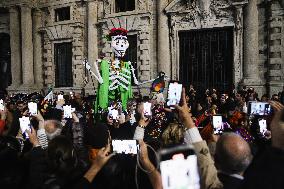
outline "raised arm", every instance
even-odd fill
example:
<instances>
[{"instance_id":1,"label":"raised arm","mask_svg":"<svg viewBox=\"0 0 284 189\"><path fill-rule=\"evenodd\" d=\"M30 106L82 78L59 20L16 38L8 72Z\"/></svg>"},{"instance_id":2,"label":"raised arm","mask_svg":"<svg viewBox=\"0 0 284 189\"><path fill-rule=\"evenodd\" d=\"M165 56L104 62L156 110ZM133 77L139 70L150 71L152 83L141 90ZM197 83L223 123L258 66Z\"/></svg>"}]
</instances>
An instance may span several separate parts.
<instances>
[{"instance_id":1,"label":"raised arm","mask_svg":"<svg viewBox=\"0 0 284 189\"><path fill-rule=\"evenodd\" d=\"M86 60L84 61L83 62L83 63L85 67L89 72L89 73L97 79L100 84L103 84L103 78L102 78L98 68L98 63L102 61L99 59L95 62L94 63L95 72L97 73L95 73L91 70L91 66L89 64Z\"/></svg>"}]
</instances>

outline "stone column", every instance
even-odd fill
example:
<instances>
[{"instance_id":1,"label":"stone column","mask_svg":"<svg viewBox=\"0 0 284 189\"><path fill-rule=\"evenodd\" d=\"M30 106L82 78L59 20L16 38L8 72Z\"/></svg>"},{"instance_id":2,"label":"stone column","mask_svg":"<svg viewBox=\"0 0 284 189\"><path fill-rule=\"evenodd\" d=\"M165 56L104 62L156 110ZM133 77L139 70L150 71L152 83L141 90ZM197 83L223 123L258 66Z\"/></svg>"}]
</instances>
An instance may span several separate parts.
<instances>
[{"instance_id":1,"label":"stone column","mask_svg":"<svg viewBox=\"0 0 284 189\"><path fill-rule=\"evenodd\" d=\"M251 83L255 83L259 82L260 77L259 76L259 55L258 34L258 27L259 23L258 19L258 15L257 0L249 0L244 12L244 65L244 83L249 85Z\"/></svg>"},{"instance_id":2,"label":"stone column","mask_svg":"<svg viewBox=\"0 0 284 189\"><path fill-rule=\"evenodd\" d=\"M88 2L88 13L87 11L88 19L88 41L88 60L90 64L93 64L98 58L98 43L99 43L97 35L98 35L97 30L97 25L96 27L97 22L98 10L97 2L91 1L92 2Z\"/></svg>"},{"instance_id":3,"label":"stone column","mask_svg":"<svg viewBox=\"0 0 284 189\"><path fill-rule=\"evenodd\" d=\"M168 4L168 0L158 0L157 5L158 29L157 27L158 33L157 31L158 45L158 53L157 51L158 57L158 69L159 73L161 71L165 72L167 76L171 77L171 61L170 50L169 33L168 18L164 11L166 7Z\"/></svg>"},{"instance_id":4,"label":"stone column","mask_svg":"<svg viewBox=\"0 0 284 189\"><path fill-rule=\"evenodd\" d=\"M33 25L34 23L33 30L33 41L34 49L33 47L34 53L33 51L34 63L34 67L35 79L34 77L36 88L37 86L40 90L42 88L43 84L43 69L42 54L41 35L39 32L39 28L41 27L41 14L40 10L35 10L33 13Z\"/></svg>"},{"instance_id":5,"label":"stone column","mask_svg":"<svg viewBox=\"0 0 284 189\"><path fill-rule=\"evenodd\" d=\"M22 7L21 5L21 18L22 48L22 63L23 83L23 87L32 87L34 83L34 79L33 60L33 42L32 38L33 34L32 25L32 17L31 8L27 6L23 5Z\"/></svg>"},{"instance_id":6,"label":"stone column","mask_svg":"<svg viewBox=\"0 0 284 189\"><path fill-rule=\"evenodd\" d=\"M88 44L88 55L87 59L90 65L93 66L94 62L98 59L98 46L100 42L98 39L98 29L96 25L98 21L98 14L99 2L97 1L90 1L88 2L87 15L88 20L87 24ZM93 81L96 87L99 84L95 78L92 82L92 80L89 76L87 83L88 82L86 86L85 87L86 93L93 94L94 94L94 90ZM86 70L84 69L83 69L84 71Z\"/></svg>"},{"instance_id":7,"label":"stone column","mask_svg":"<svg viewBox=\"0 0 284 189\"><path fill-rule=\"evenodd\" d=\"M21 45L20 38L20 18L19 11L17 7L12 7L9 9L10 15L10 35L11 55L11 62L12 80L12 84L9 88L13 89L12 90L17 88L20 84L21 85L22 80L21 79L21 48L20 43Z\"/></svg>"}]
</instances>

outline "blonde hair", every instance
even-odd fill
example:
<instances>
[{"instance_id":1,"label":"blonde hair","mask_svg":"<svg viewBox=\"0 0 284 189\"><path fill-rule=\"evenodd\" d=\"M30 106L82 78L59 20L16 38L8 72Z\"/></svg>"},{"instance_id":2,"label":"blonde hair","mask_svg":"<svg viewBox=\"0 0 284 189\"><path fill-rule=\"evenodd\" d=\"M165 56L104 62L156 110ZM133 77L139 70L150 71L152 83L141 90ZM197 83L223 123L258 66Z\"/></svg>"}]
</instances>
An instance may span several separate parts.
<instances>
[{"instance_id":1,"label":"blonde hair","mask_svg":"<svg viewBox=\"0 0 284 189\"><path fill-rule=\"evenodd\" d=\"M168 145L180 144L183 143L184 135L184 127L181 125L175 122L176 123L170 123L163 133L162 136L163 145L167 146Z\"/></svg>"}]
</instances>

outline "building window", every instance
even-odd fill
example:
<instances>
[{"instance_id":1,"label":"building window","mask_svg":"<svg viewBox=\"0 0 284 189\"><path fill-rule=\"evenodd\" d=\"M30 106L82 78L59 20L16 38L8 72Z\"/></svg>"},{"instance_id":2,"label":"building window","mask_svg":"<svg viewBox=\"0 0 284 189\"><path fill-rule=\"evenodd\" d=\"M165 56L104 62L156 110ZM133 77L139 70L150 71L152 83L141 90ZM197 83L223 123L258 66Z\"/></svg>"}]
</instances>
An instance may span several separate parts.
<instances>
[{"instance_id":1,"label":"building window","mask_svg":"<svg viewBox=\"0 0 284 189\"><path fill-rule=\"evenodd\" d=\"M124 56L125 61L130 61L132 64L135 70L135 74L138 78L137 63L137 36L136 34L134 35L129 35L127 36L129 43L129 47L126 52L125 57ZM134 86L134 83L132 79L132 83Z\"/></svg>"},{"instance_id":2,"label":"building window","mask_svg":"<svg viewBox=\"0 0 284 189\"><path fill-rule=\"evenodd\" d=\"M61 21L70 20L70 7L65 7L61 8L55 9L55 21L57 22Z\"/></svg>"},{"instance_id":3,"label":"building window","mask_svg":"<svg viewBox=\"0 0 284 189\"><path fill-rule=\"evenodd\" d=\"M135 0L115 0L115 11L116 13L121 12L131 11L135 10Z\"/></svg>"},{"instance_id":4,"label":"building window","mask_svg":"<svg viewBox=\"0 0 284 189\"><path fill-rule=\"evenodd\" d=\"M70 42L68 43L59 43L54 45L55 55L55 63L56 67L55 74L55 86L58 87L72 87L73 85L72 63L72 43Z\"/></svg>"}]
</instances>

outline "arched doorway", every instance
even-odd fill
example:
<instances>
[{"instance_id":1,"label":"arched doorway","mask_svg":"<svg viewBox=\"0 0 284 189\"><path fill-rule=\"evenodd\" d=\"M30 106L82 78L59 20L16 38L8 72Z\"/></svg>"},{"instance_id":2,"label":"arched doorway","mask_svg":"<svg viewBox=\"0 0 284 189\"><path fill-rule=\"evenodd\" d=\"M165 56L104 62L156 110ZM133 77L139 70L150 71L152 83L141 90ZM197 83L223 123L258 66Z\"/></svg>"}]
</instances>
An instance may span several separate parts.
<instances>
[{"instance_id":1,"label":"arched doorway","mask_svg":"<svg viewBox=\"0 0 284 189\"><path fill-rule=\"evenodd\" d=\"M6 89L9 85L11 85L12 80L11 69L11 55L10 42L10 38L9 34L4 33L0 33L0 42L1 40L0 47L0 90Z\"/></svg>"}]
</instances>

